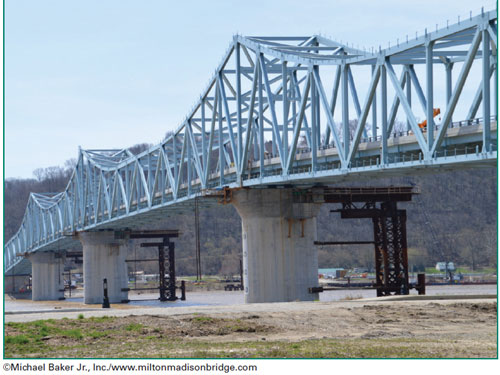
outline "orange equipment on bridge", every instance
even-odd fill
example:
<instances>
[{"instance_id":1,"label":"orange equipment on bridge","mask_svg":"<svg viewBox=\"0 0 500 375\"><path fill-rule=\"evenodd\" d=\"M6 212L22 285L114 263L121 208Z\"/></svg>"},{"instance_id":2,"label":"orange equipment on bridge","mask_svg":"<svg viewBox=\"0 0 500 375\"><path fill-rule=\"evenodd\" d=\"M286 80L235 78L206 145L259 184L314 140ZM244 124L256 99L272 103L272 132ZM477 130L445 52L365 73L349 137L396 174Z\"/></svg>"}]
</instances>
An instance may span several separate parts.
<instances>
[{"instance_id":1,"label":"orange equipment on bridge","mask_svg":"<svg viewBox=\"0 0 500 375\"><path fill-rule=\"evenodd\" d=\"M424 121L418 124L418 125L421 129L425 129L427 125L427 120L424 120ZM440 108L434 108L433 111L433 117L435 117L441 113L440 110Z\"/></svg>"}]
</instances>

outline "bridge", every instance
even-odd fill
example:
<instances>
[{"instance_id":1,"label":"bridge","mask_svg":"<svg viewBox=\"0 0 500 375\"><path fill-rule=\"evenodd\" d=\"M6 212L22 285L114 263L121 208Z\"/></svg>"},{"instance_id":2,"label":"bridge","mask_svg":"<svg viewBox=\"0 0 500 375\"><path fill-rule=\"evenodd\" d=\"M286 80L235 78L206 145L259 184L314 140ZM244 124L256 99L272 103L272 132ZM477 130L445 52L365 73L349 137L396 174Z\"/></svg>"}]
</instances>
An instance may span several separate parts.
<instances>
[{"instance_id":1,"label":"bridge","mask_svg":"<svg viewBox=\"0 0 500 375\"><path fill-rule=\"evenodd\" d=\"M126 299L125 250L130 231L142 231L159 219L193 210L195 201L202 207L218 204L221 199L234 205L242 218L245 292L247 302L314 299L306 288L317 286L317 253L313 246L318 208L327 195L327 187L339 182L497 165L497 16L494 10L401 41L385 49L366 51L316 35L308 37L279 37L235 36L209 83L180 126L161 143L137 155L127 150L79 150L77 163L65 191L52 194L31 194L19 231L5 244L4 257L5 273L25 273L31 264L33 273L33 299L54 299L61 295L60 266L66 250L84 248L85 303L102 302L102 278L108 277L111 303ZM475 86L475 95L463 94L466 84Z\"/></svg>"}]
</instances>

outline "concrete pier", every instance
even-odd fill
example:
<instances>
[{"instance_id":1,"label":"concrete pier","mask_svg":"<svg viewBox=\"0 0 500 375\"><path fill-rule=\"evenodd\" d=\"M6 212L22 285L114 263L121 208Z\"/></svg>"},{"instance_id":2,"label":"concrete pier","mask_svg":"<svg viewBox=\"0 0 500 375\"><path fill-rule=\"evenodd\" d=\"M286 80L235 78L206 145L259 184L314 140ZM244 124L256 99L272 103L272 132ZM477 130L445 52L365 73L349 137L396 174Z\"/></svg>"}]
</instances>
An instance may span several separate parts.
<instances>
[{"instance_id":1,"label":"concrete pier","mask_svg":"<svg viewBox=\"0 0 500 375\"><path fill-rule=\"evenodd\" d=\"M82 232L78 234L79 239L83 247L83 266L84 288L84 303L89 304L103 303L103 279L107 278L108 291L108 295L110 303L120 303L128 300L128 291L124 290L128 287L128 280L126 260L128 239L116 239L113 231L105 231L101 232Z\"/></svg>"},{"instance_id":2,"label":"concrete pier","mask_svg":"<svg viewBox=\"0 0 500 375\"><path fill-rule=\"evenodd\" d=\"M318 294L309 294L308 288L318 286L318 263L317 250L314 244L317 235L316 226L316 219L321 203L308 202L289 189L246 189L233 192L232 203L236 208L242 220L243 261L245 294L245 303L268 302L311 301L319 298Z\"/></svg>"},{"instance_id":3,"label":"concrete pier","mask_svg":"<svg viewBox=\"0 0 500 375\"><path fill-rule=\"evenodd\" d=\"M28 259L32 262L32 301L55 300L64 299L64 282L63 278L64 264L64 257L60 254L45 252L39 252L28 255Z\"/></svg>"}]
</instances>

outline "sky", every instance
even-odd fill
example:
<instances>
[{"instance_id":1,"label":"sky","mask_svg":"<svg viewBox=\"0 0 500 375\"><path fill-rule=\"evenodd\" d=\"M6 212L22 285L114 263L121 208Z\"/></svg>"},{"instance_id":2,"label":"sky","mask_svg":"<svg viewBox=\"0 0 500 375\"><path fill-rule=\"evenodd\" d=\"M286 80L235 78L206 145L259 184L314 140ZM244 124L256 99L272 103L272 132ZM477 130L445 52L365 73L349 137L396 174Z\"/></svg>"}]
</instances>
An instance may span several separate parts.
<instances>
[{"instance_id":1,"label":"sky","mask_svg":"<svg viewBox=\"0 0 500 375\"><path fill-rule=\"evenodd\" d=\"M261 0L244 1L214 0L209 1L125 0L43 0L5 0L5 26L4 43L5 95L4 150L6 178L32 178L34 169L65 164L66 160L77 157L79 145L84 149L123 148L139 143L160 143L166 132L178 127L202 92L236 33L244 35L306 35L319 34L366 48L394 45L398 37L402 41L408 35L423 34L425 28L445 27L447 21L455 24L459 15L463 18L480 13L481 5L487 10L495 10L496 2L492 0L386 1L336 0L281 1Z\"/></svg>"}]
</instances>

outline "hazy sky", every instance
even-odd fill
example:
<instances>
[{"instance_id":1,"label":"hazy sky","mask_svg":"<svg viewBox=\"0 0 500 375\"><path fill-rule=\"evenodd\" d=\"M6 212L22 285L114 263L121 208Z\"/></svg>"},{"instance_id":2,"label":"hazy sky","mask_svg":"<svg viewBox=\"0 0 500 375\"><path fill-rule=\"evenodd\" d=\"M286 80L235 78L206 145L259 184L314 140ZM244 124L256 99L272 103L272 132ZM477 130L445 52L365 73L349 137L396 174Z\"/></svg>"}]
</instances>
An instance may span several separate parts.
<instances>
[{"instance_id":1,"label":"hazy sky","mask_svg":"<svg viewBox=\"0 0 500 375\"><path fill-rule=\"evenodd\" d=\"M321 34L369 48L403 39L408 34L413 37L417 30L421 36L425 27L435 30L435 25L445 26L447 21L455 23L458 15L468 18L470 9L476 15L483 5L487 11L495 8L495 0L371 1L352 0L324 1L317 0L287 1L256 0L246 1L89 0L79 1L55 0L5 0L5 177L32 177L33 169L63 164L65 160L76 157L79 144L83 148L120 148L143 142L158 143L168 131L177 127L202 92L236 33L247 35L304 35Z\"/></svg>"}]
</instances>

